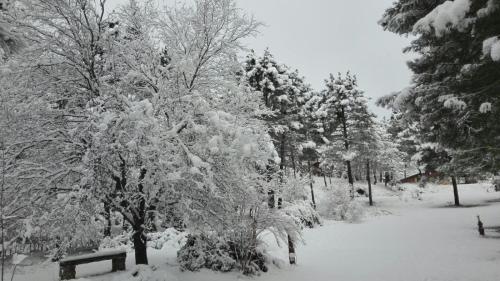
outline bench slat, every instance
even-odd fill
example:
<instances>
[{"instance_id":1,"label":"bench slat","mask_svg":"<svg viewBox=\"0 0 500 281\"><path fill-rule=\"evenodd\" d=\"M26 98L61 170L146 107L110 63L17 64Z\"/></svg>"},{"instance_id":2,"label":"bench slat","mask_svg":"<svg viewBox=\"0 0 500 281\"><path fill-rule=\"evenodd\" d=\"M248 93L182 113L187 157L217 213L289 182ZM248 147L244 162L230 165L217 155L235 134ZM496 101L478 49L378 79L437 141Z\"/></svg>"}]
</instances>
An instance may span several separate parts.
<instances>
[{"instance_id":1,"label":"bench slat","mask_svg":"<svg viewBox=\"0 0 500 281\"><path fill-rule=\"evenodd\" d=\"M100 252L90 254L68 257L60 261L60 265L64 266L65 265L74 265L94 262L113 259L114 258L126 258L126 251L124 250L118 250L114 251L110 251Z\"/></svg>"},{"instance_id":2,"label":"bench slat","mask_svg":"<svg viewBox=\"0 0 500 281\"><path fill-rule=\"evenodd\" d=\"M484 229L489 229L500 230L500 226L491 226L487 227L484 227Z\"/></svg>"}]
</instances>

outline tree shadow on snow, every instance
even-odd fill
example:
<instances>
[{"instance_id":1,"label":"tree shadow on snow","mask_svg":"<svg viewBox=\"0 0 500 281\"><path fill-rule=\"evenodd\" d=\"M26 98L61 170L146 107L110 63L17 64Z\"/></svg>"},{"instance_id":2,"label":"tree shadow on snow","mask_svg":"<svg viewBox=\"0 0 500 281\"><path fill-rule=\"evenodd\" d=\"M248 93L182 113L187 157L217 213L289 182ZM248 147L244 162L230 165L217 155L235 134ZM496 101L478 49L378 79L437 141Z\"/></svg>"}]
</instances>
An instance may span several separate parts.
<instances>
[{"instance_id":1,"label":"tree shadow on snow","mask_svg":"<svg viewBox=\"0 0 500 281\"><path fill-rule=\"evenodd\" d=\"M500 203L500 198L496 198L498 199L492 199L486 200L483 202L490 203Z\"/></svg>"},{"instance_id":2,"label":"tree shadow on snow","mask_svg":"<svg viewBox=\"0 0 500 281\"><path fill-rule=\"evenodd\" d=\"M431 207L433 208L459 208L457 209L464 208L470 208L485 207L491 205L490 203L486 202L485 203L471 204L462 204L458 206L457 206L453 204L449 203L445 205L437 205Z\"/></svg>"}]
</instances>

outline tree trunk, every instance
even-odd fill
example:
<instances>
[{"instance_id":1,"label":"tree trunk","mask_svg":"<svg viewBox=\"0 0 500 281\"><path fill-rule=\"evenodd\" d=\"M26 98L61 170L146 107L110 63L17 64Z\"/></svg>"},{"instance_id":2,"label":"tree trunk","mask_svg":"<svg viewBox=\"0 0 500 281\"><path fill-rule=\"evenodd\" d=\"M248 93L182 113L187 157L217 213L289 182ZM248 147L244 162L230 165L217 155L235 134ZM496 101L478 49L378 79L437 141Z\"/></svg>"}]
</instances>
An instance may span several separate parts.
<instances>
[{"instance_id":1,"label":"tree trunk","mask_svg":"<svg viewBox=\"0 0 500 281\"><path fill-rule=\"evenodd\" d=\"M0 186L0 231L1 247L2 251L1 252L1 270L0 268L1 274L1 281L4 281L5 270L6 254L7 248L6 250L5 235L5 217L4 212L5 204L4 200L5 190L5 180L6 168L5 153L4 144L0 142L0 149L2 149L2 164L1 162L2 168L2 174Z\"/></svg>"},{"instance_id":2,"label":"tree trunk","mask_svg":"<svg viewBox=\"0 0 500 281\"><path fill-rule=\"evenodd\" d=\"M143 195L139 200L136 212L134 212L134 224L133 228L134 230L133 239L135 254L136 264L148 264L147 252L146 241L146 236L144 232L145 231L144 227L146 223L146 200L144 194L144 187L142 181L145 177L147 170L145 169L141 169L138 187L139 193Z\"/></svg>"},{"instance_id":3,"label":"tree trunk","mask_svg":"<svg viewBox=\"0 0 500 281\"><path fill-rule=\"evenodd\" d=\"M280 159L281 157L280 166L280 170L284 171L285 161L285 145L286 137L285 133L282 133L281 137L280 146Z\"/></svg>"},{"instance_id":4,"label":"tree trunk","mask_svg":"<svg viewBox=\"0 0 500 281\"><path fill-rule=\"evenodd\" d=\"M460 206L459 198L458 189L456 178L455 176L452 176L452 181L454 196L454 200L455 206Z\"/></svg>"},{"instance_id":5,"label":"tree trunk","mask_svg":"<svg viewBox=\"0 0 500 281\"><path fill-rule=\"evenodd\" d=\"M353 175L352 174L351 161L346 161L347 170L348 176L348 181L350 185L353 185L354 181Z\"/></svg>"},{"instance_id":6,"label":"tree trunk","mask_svg":"<svg viewBox=\"0 0 500 281\"><path fill-rule=\"evenodd\" d=\"M296 258L295 252L294 243L290 235L287 234L288 245L289 255L289 263L291 264L295 264L296 262L295 256ZM278 200L278 209L281 209L282 207L282 200L280 197Z\"/></svg>"},{"instance_id":7,"label":"tree trunk","mask_svg":"<svg viewBox=\"0 0 500 281\"><path fill-rule=\"evenodd\" d=\"M340 118L342 123L342 127L343 131L342 130L344 141L344 147L347 153L349 150L349 145L347 127L347 122L346 120L344 108L342 108ZM351 161L347 160L346 163L349 183L352 187L354 182L353 177L351 165Z\"/></svg>"},{"instance_id":8,"label":"tree trunk","mask_svg":"<svg viewBox=\"0 0 500 281\"><path fill-rule=\"evenodd\" d=\"M313 205L313 208L316 209L316 205L314 193L313 184L312 171L310 161L308 161L309 174L310 178L310 182L311 196L312 201Z\"/></svg>"},{"instance_id":9,"label":"tree trunk","mask_svg":"<svg viewBox=\"0 0 500 281\"><path fill-rule=\"evenodd\" d=\"M135 254L135 258L136 264L148 264L147 250L146 243L146 237L144 233L144 230L142 225L138 226L134 227L133 241Z\"/></svg>"},{"instance_id":10,"label":"tree trunk","mask_svg":"<svg viewBox=\"0 0 500 281\"><path fill-rule=\"evenodd\" d=\"M373 206L372 194L371 179L370 167L369 160L367 160L366 165L367 174L366 176L368 184L368 189L369 201L369 205L372 206Z\"/></svg>"},{"instance_id":11,"label":"tree trunk","mask_svg":"<svg viewBox=\"0 0 500 281\"><path fill-rule=\"evenodd\" d=\"M327 184L326 175L323 171L323 175L325 187L327 187Z\"/></svg>"},{"instance_id":12,"label":"tree trunk","mask_svg":"<svg viewBox=\"0 0 500 281\"><path fill-rule=\"evenodd\" d=\"M291 157L293 172L294 178L296 178L296 165L295 160L294 149L292 146L291 151Z\"/></svg>"},{"instance_id":13,"label":"tree trunk","mask_svg":"<svg viewBox=\"0 0 500 281\"><path fill-rule=\"evenodd\" d=\"M157 217L156 212L157 214L157 209L156 204L159 204L156 202L153 203L155 204L151 204L148 211L147 215L148 217L148 221L150 222L149 227L149 231L153 232L157 232L158 231L158 227L156 223L156 219Z\"/></svg>"},{"instance_id":14,"label":"tree trunk","mask_svg":"<svg viewBox=\"0 0 500 281\"><path fill-rule=\"evenodd\" d=\"M111 237L112 219L111 210L109 202L104 202L104 214L106 221L106 225L103 232L105 238L106 237Z\"/></svg>"},{"instance_id":15,"label":"tree trunk","mask_svg":"<svg viewBox=\"0 0 500 281\"><path fill-rule=\"evenodd\" d=\"M316 209L315 195L314 194L313 185L312 180L310 184L311 194L313 206L314 209Z\"/></svg>"},{"instance_id":16,"label":"tree trunk","mask_svg":"<svg viewBox=\"0 0 500 281\"><path fill-rule=\"evenodd\" d=\"M270 208L274 208L275 204L275 201L274 190L269 190L268 193L268 207Z\"/></svg>"},{"instance_id":17,"label":"tree trunk","mask_svg":"<svg viewBox=\"0 0 500 281\"><path fill-rule=\"evenodd\" d=\"M376 169L374 169L373 171L374 181L375 186L377 183L377 176Z\"/></svg>"},{"instance_id":18,"label":"tree trunk","mask_svg":"<svg viewBox=\"0 0 500 281\"><path fill-rule=\"evenodd\" d=\"M288 237L288 241L289 257L289 261L291 265L296 264L296 257L294 245L293 241L290 236L289 234Z\"/></svg>"},{"instance_id":19,"label":"tree trunk","mask_svg":"<svg viewBox=\"0 0 500 281\"><path fill-rule=\"evenodd\" d=\"M283 182L284 173L285 155L285 134L282 134L281 146L280 151L281 163L280 161L281 179L279 179ZM291 235L287 235L289 252L289 260L290 264L295 264L295 254L294 243L290 236ZM271 200L270 198L269 204L272 209L274 206L274 191L272 191L272 208L271 205ZM278 208L282 208L282 200L280 197L278 200ZM295 173L295 168L294 170L294 175Z\"/></svg>"}]
</instances>

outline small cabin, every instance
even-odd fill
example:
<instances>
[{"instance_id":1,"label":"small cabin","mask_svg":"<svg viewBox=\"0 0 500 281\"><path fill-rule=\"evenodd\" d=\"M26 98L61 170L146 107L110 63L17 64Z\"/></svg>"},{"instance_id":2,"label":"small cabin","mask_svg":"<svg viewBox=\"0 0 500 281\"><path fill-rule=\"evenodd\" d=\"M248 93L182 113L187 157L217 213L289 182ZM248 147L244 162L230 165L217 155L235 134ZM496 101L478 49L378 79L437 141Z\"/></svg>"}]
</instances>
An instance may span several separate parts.
<instances>
[{"instance_id":1,"label":"small cabin","mask_svg":"<svg viewBox=\"0 0 500 281\"><path fill-rule=\"evenodd\" d=\"M425 176L429 181L436 182L442 184L447 184L449 181L445 175L439 172L435 171L427 171L424 173L420 173L412 175L400 180L401 183L419 183L421 179Z\"/></svg>"}]
</instances>

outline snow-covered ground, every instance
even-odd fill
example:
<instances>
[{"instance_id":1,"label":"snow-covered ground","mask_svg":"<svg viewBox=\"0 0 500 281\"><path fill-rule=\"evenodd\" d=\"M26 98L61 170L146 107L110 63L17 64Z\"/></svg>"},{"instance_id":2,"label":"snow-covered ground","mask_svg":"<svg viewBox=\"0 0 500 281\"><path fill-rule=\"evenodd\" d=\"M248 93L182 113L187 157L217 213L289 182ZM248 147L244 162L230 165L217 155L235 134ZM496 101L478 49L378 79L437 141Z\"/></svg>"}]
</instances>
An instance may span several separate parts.
<instances>
[{"instance_id":1,"label":"snow-covered ground","mask_svg":"<svg viewBox=\"0 0 500 281\"><path fill-rule=\"evenodd\" d=\"M459 185L462 207L451 207L453 197L451 187L447 186L434 186L426 189L422 196L423 200L413 199L409 190L402 195L388 190L381 185L374 186L374 198L376 206L370 208L367 215L362 222L352 224L340 222L325 221L323 226L305 231L304 236L306 244L297 246L298 265L294 266L271 267L270 271L255 277L248 277L235 273L224 274L205 271L195 273L189 272L180 272L176 264L175 244L159 250L149 249L150 263L156 266L156 271L149 274L141 274L135 278L131 274L135 267L132 252L127 256L127 272L111 273L111 261L77 266L77 277L86 280L100 281L111 280L193 281L198 280L216 281L243 280L269 281L274 280L285 281L306 280L379 281L495 281L500 280L500 233L492 233L483 238L478 235L475 216L480 215L485 225L500 225L500 193L490 192L486 189L489 184ZM29 280L44 281L58 280L58 264L48 263L43 265L18 267L18 273L14 280L25 281ZM270 245L273 254L286 260L287 249ZM319 200L322 196L322 181L318 181L316 187ZM416 189L416 186L408 185L407 190ZM366 197L357 199L366 202Z\"/></svg>"}]
</instances>

